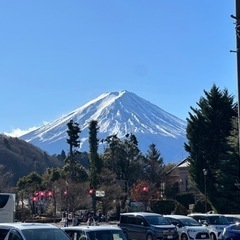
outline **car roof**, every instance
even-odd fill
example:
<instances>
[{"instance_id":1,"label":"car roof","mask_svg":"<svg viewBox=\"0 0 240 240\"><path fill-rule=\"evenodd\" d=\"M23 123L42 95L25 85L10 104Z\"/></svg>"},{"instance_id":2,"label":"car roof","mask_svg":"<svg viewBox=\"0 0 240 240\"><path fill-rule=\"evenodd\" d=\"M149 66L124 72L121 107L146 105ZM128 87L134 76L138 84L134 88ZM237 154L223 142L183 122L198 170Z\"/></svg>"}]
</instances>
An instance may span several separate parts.
<instances>
[{"instance_id":1,"label":"car roof","mask_svg":"<svg viewBox=\"0 0 240 240\"><path fill-rule=\"evenodd\" d=\"M50 228L58 228L58 227L51 224L45 223L27 223L16 222L12 223L0 223L0 227L7 228L16 228L21 230L28 229L41 229L45 228L43 229Z\"/></svg>"},{"instance_id":2,"label":"car roof","mask_svg":"<svg viewBox=\"0 0 240 240\"><path fill-rule=\"evenodd\" d=\"M177 219L191 219L189 218L193 219L192 218L191 216L181 215L177 215L171 214L173 215L162 215L165 217L169 217Z\"/></svg>"},{"instance_id":3,"label":"car roof","mask_svg":"<svg viewBox=\"0 0 240 240\"><path fill-rule=\"evenodd\" d=\"M61 227L62 230L74 230L91 231L95 231L112 230L122 230L121 228L116 225L101 225L99 226L75 226Z\"/></svg>"},{"instance_id":4,"label":"car roof","mask_svg":"<svg viewBox=\"0 0 240 240\"><path fill-rule=\"evenodd\" d=\"M225 216L223 214L211 213L192 213L187 215L191 217L192 216Z\"/></svg>"},{"instance_id":5,"label":"car roof","mask_svg":"<svg viewBox=\"0 0 240 240\"><path fill-rule=\"evenodd\" d=\"M123 213L120 215L125 216L131 215L140 216L164 216L162 215L157 213L147 212L131 212L127 213Z\"/></svg>"},{"instance_id":6,"label":"car roof","mask_svg":"<svg viewBox=\"0 0 240 240\"><path fill-rule=\"evenodd\" d=\"M239 218L240 220L240 215L238 214L222 214L226 217L230 217Z\"/></svg>"}]
</instances>

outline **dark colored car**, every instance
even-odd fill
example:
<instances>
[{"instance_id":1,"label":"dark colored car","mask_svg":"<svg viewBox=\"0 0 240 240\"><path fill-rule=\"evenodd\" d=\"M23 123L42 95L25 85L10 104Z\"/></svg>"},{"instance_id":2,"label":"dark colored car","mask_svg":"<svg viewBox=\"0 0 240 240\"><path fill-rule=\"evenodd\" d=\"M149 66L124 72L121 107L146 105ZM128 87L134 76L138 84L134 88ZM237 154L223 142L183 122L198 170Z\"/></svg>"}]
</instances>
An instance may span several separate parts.
<instances>
[{"instance_id":1,"label":"dark colored car","mask_svg":"<svg viewBox=\"0 0 240 240\"><path fill-rule=\"evenodd\" d=\"M229 223L230 224L234 224L238 222L240 223L240 216L239 215L235 215L227 214L228 215L224 215L227 219Z\"/></svg>"},{"instance_id":2,"label":"dark colored car","mask_svg":"<svg viewBox=\"0 0 240 240\"><path fill-rule=\"evenodd\" d=\"M147 212L132 212L130 213L125 213L121 214L119 224L127 238L133 240L178 240L178 235L177 228L172 224L165 218L160 214Z\"/></svg>"},{"instance_id":3,"label":"dark colored car","mask_svg":"<svg viewBox=\"0 0 240 240\"><path fill-rule=\"evenodd\" d=\"M234 224L231 224L228 226L224 228L222 236L222 240L240 240L240 224L238 223Z\"/></svg>"}]
</instances>

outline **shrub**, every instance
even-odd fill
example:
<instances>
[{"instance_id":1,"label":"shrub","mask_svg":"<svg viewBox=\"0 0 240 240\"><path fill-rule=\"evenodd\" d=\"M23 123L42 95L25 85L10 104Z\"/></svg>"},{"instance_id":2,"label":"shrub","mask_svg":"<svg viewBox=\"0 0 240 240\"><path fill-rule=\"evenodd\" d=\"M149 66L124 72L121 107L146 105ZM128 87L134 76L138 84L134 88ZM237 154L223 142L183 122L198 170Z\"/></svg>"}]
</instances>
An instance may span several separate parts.
<instances>
[{"instance_id":1,"label":"shrub","mask_svg":"<svg viewBox=\"0 0 240 240\"><path fill-rule=\"evenodd\" d=\"M185 215L187 214L187 210L183 205L178 202L174 200L155 200L157 201L153 201L150 203L152 211L157 213L164 214L173 214L171 213L177 214L181 214Z\"/></svg>"}]
</instances>

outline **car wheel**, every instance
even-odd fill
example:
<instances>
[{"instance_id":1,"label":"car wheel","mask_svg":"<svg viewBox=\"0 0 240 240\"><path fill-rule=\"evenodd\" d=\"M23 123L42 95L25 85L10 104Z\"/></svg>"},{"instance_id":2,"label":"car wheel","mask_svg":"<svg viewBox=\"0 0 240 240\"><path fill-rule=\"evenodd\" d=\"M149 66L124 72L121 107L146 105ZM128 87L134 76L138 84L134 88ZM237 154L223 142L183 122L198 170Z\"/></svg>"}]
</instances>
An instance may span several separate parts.
<instances>
[{"instance_id":1,"label":"car wheel","mask_svg":"<svg viewBox=\"0 0 240 240\"><path fill-rule=\"evenodd\" d=\"M211 233L210 235L210 239L214 240L218 240L217 239L214 233Z\"/></svg>"},{"instance_id":2,"label":"car wheel","mask_svg":"<svg viewBox=\"0 0 240 240\"><path fill-rule=\"evenodd\" d=\"M181 236L181 240L188 240L188 239L187 235L183 233Z\"/></svg>"},{"instance_id":3,"label":"car wheel","mask_svg":"<svg viewBox=\"0 0 240 240\"><path fill-rule=\"evenodd\" d=\"M146 240L153 240L153 236L150 234L148 234L146 238Z\"/></svg>"}]
</instances>

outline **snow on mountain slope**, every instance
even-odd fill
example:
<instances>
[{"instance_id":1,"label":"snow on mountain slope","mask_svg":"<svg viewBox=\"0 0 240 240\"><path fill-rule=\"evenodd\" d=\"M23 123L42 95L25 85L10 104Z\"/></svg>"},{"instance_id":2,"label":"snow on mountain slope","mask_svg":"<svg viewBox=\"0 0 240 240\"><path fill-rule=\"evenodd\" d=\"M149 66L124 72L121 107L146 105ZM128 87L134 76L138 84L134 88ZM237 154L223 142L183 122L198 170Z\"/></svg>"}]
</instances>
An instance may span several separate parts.
<instances>
[{"instance_id":1,"label":"snow on mountain slope","mask_svg":"<svg viewBox=\"0 0 240 240\"><path fill-rule=\"evenodd\" d=\"M59 154L63 150L67 153L70 146L66 143L67 135L67 123L71 120L78 122L81 130L80 137L81 142L80 151L89 151L88 140L89 122L97 119L99 128L98 138L101 139L113 134L117 134L120 139L128 133L132 133L136 135L140 149L145 155L150 144L154 142L164 159L164 163L171 162L179 162L187 155L183 146L186 139L185 133L186 129L186 122L170 114L153 104L147 101L133 93L126 91L105 93L66 115L31 132L20 137L20 138L37 146L50 154ZM99 152L104 148L100 143Z\"/></svg>"}]
</instances>

